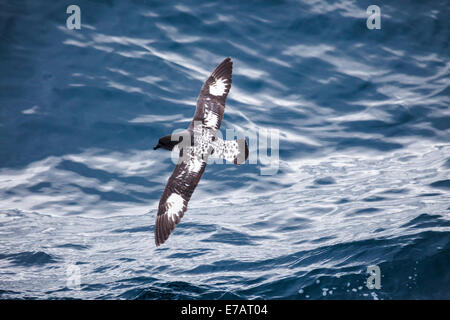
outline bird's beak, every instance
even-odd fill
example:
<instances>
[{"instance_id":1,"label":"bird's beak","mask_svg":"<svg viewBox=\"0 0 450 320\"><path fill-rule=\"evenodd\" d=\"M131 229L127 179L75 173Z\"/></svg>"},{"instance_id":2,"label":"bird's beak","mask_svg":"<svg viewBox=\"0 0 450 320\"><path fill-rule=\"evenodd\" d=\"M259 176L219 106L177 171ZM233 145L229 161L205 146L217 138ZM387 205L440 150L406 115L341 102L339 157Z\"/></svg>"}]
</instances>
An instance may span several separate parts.
<instances>
[{"instance_id":1,"label":"bird's beak","mask_svg":"<svg viewBox=\"0 0 450 320\"><path fill-rule=\"evenodd\" d=\"M159 144L157 145L152 149L155 150L161 147L161 145Z\"/></svg>"}]
</instances>

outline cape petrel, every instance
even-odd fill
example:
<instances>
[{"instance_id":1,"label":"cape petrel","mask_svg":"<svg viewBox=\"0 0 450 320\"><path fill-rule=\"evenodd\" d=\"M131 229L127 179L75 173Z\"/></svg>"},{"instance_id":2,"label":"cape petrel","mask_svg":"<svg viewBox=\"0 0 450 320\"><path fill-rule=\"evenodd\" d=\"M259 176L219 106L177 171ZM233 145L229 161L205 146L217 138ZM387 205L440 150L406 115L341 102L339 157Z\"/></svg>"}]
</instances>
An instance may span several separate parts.
<instances>
[{"instance_id":1,"label":"cape petrel","mask_svg":"<svg viewBox=\"0 0 450 320\"><path fill-rule=\"evenodd\" d=\"M213 154L239 165L246 161L249 153L246 139L230 140L223 140L215 136L221 124L225 109L226 98L230 90L232 81L232 60L228 57L218 65L203 85L198 97L194 117L187 130L177 138L173 135L168 135L161 138L153 150L160 148L171 150L176 146L180 149L180 155L178 163L168 181L161 197L156 218L155 233L155 242L157 247L165 242L180 221L187 209L187 205L206 167L208 156Z\"/></svg>"}]
</instances>

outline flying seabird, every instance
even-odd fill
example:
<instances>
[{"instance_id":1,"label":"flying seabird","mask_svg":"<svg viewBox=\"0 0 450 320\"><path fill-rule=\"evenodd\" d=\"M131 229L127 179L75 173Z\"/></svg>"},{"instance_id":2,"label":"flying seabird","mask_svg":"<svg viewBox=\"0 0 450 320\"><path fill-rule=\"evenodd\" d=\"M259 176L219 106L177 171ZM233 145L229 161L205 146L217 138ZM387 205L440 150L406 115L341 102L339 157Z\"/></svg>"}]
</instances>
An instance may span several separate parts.
<instances>
[{"instance_id":1,"label":"flying seabird","mask_svg":"<svg viewBox=\"0 0 450 320\"><path fill-rule=\"evenodd\" d=\"M171 150L176 146L180 151L179 160L163 191L159 204L155 228L155 242L157 247L165 242L185 213L189 201L206 167L208 156L213 154L239 165L246 161L249 153L246 139L230 140L222 140L216 136L221 124L225 109L226 98L230 90L232 81L232 60L228 57L218 65L203 85L197 100L196 108L193 120L185 132L176 136L168 135L161 138L153 150L160 148Z\"/></svg>"}]
</instances>

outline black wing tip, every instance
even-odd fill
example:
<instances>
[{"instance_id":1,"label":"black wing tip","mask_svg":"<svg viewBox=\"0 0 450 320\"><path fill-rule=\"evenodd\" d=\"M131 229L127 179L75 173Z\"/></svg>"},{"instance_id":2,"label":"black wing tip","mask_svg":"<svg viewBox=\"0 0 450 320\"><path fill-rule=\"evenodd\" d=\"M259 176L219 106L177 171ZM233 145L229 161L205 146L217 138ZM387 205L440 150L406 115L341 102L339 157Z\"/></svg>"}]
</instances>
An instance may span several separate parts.
<instances>
[{"instance_id":1,"label":"black wing tip","mask_svg":"<svg viewBox=\"0 0 450 320\"><path fill-rule=\"evenodd\" d=\"M155 225L154 233L155 237L155 243L158 248L161 244L165 243L184 215L185 210L181 211L174 221L169 218L167 214L157 215Z\"/></svg>"},{"instance_id":2,"label":"black wing tip","mask_svg":"<svg viewBox=\"0 0 450 320\"><path fill-rule=\"evenodd\" d=\"M232 61L231 57L226 57L228 58L225 58L219 66L223 65L228 67L231 68L232 68L233 63L233 59Z\"/></svg>"},{"instance_id":3,"label":"black wing tip","mask_svg":"<svg viewBox=\"0 0 450 320\"><path fill-rule=\"evenodd\" d=\"M232 57L227 57L217 66L212 75L217 79L220 78L225 77L231 79L232 70L233 62L231 58Z\"/></svg>"},{"instance_id":4,"label":"black wing tip","mask_svg":"<svg viewBox=\"0 0 450 320\"><path fill-rule=\"evenodd\" d=\"M171 221L170 222L167 216L168 215L158 215L156 219L155 230L155 243L157 247L158 247L166 241L169 237L171 233L174 229L175 228L175 224Z\"/></svg>"},{"instance_id":5,"label":"black wing tip","mask_svg":"<svg viewBox=\"0 0 450 320\"><path fill-rule=\"evenodd\" d=\"M232 58L228 56L229 57L227 57L217 66L220 66L224 64L231 64L233 63Z\"/></svg>"},{"instance_id":6,"label":"black wing tip","mask_svg":"<svg viewBox=\"0 0 450 320\"><path fill-rule=\"evenodd\" d=\"M165 241L166 240L159 240L155 238L155 243L156 247L160 247Z\"/></svg>"}]
</instances>

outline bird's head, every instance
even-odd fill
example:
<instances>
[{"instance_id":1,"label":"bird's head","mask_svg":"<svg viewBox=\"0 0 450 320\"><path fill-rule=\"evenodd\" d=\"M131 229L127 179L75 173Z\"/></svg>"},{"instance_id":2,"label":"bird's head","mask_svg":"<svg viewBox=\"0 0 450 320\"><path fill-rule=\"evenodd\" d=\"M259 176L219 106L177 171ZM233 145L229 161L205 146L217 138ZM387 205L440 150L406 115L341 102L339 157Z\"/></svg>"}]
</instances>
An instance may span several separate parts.
<instances>
[{"instance_id":1,"label":"bird's head","mask_svg":"<svg viewBox=\"0 0 450 320\"><path fill-rule=\"evenodd\" d=\"M183 137L179 137L179 139L177 140L172 140L172 136L170 134L159 139L158 143L153 149L155 150L159 148L161 148L172 151L175 146L176 145L182 141Z\"/></svg>"}]
</instances>

